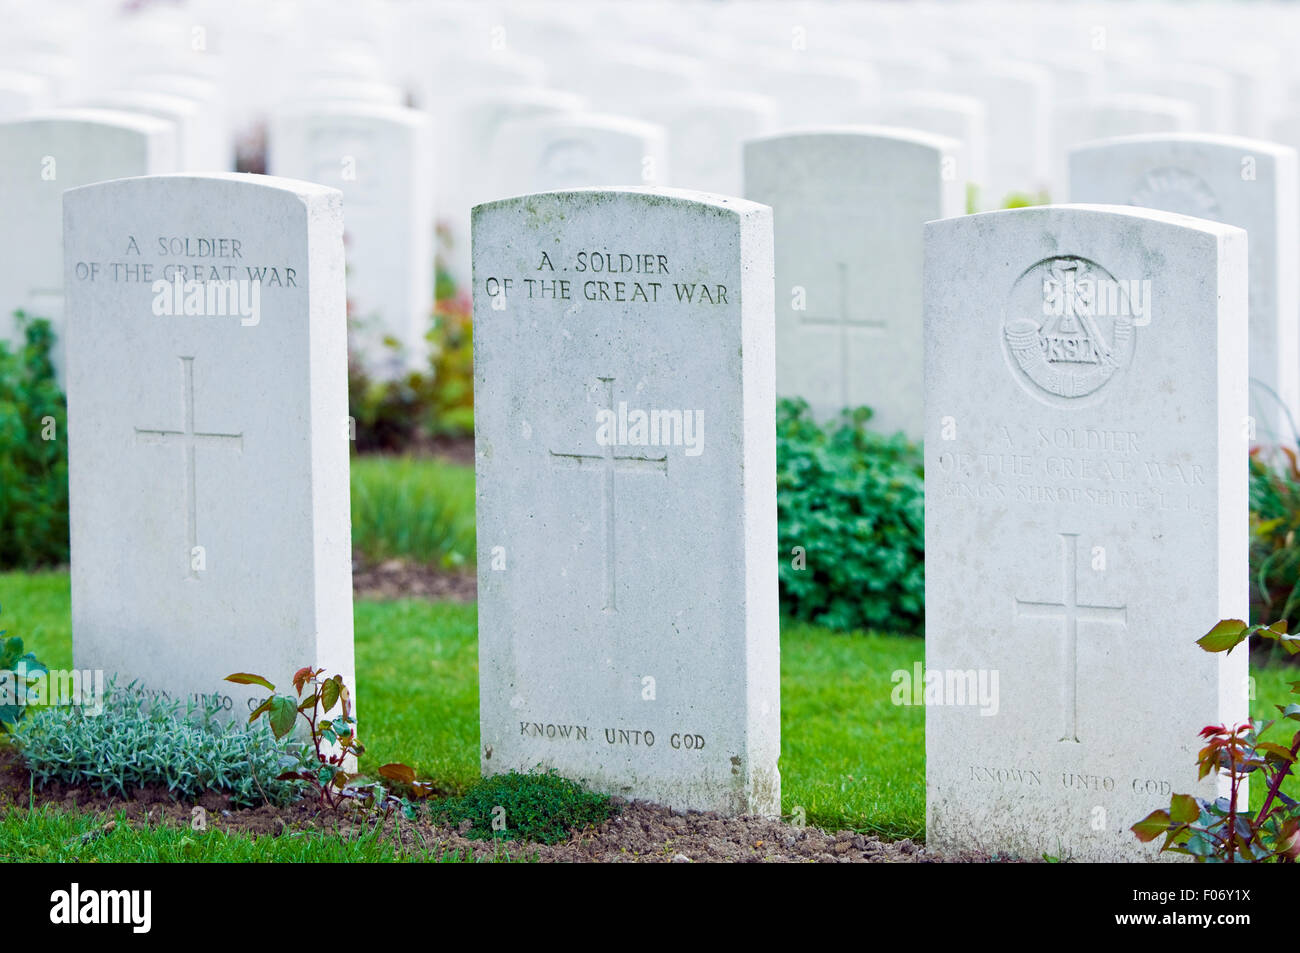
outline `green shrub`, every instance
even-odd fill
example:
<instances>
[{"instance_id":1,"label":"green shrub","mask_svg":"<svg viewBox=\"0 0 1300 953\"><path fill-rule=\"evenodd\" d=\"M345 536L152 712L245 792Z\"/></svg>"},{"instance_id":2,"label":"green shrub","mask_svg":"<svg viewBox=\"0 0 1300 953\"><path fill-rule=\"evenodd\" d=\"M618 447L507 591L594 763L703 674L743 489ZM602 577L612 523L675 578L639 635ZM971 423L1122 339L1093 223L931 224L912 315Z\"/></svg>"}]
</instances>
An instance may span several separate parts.
<instances>
[{"instance_id":1,"label":"green shrub","mask_svg":"<svg viewBox=\"0 0 1300 953\"><path fill-rule=\"evenodd\" d=\"M472 468L431 459L399 457L364 456L351 461L352 535L354 550L372 564L395 557L447 568L475 563L475 480Z\"/></svg>"},{"instance_id":2,"label":"green shrub","mask_svg":"<svg viewBox=\"0 0 1300 953\"><path fill-rule=\"evenodd\" d=\"M68 563L69 554L68 491L66 429L66 404L55 377L51 358L55 337L48 321L28 318L20 312L16 314L25 344L15 352L6 341L0 341L0 570L10 568L26 569Z\"/></svg>"},{"instance_id":3,"label":"green shrub","mask_svg":"<svg viewBox=\"0 0 1300 953\"><path fill-rule=\"evenodd\" d=\"M31 704L38 696L39 686L35 682L48 673L48 668L31 652L24 652L24 643L20 636L4 637L7 631L0 629L0 733L9 733L23 717Z\"/></svg>"},{"instance_id":4,"label":"green shrub","mask_svg":"<svg viewBox=\"0 0 1300 953\"><path fill-rule=\"evenodd\" d=\"M1251 621L1260 625L1286 618L1292 632L1300 623L1300 479L1300 472L1294 452L1282 449L1279 464L1269 464L1258 449L1252 451L1249 463Z\"/></svg>"},{"instance_id":5,"label":"green shrub","mask_svg":"<svg viewBox=\"0 0 1300 953\"><path fill-rule=\"evenodd\" d=\"M122 689L109 682L102 713L95 714L79 706L54 706L31 710L12 735L38 787L54 781L93 788L106 794L128 796L141 786L165 786L174 798L190 800L209 790L228 794L234 805L283 804L295 799L298 790L295 782L275 780L283 771L295 769L302 763L300 746L277 741L265 725L248 727L237 721L224 725L215 720L212 707L151 699L133 683Z\"/></svg>"},{"instance_id":6,"label":"green shrub","mask_svg":"<svg viewBox=\"0 0 1300 953\"><path fill-rule=\"evenodd\" d=\"M480 839L526 840L552 844L566 840L572 831L600 825L616 811L609 797L591 792L551 771L543 774L506 773L485 778L474 784L463 796L447 799L430 806L430 812L437 819L456 826L468 819L472 824L465 836ZM493 830L493 818L499 818L500 830Z\"/></svg>"},{"instance_id":7,"label":"green shrub","mask_svg":"<svg viewBox=\"0 0 1300 953\"><path fill-rule=\"evenodd\" d=\"M924 601L924 501L923 459L920 449L900 435L883 436L865 428L871 412L862 407L823 427L816 422L803 400L781 400L777 412L777 493L779 568L783 610L793 618L836 629L878 628L896 632L922 631Z\"/></svg>"},{"instance_id":8,"label":"green shrub","mask_svg":"<svg viewBox=\"0 0 1300 953\"><path fill-rule=\"evenodd\" d=\"M425 446L434 438L473 436L473 397L472 304L467 295L457 289L449 273L440 265L437 271L437 303L433 311L430 331L426 336L429 347L429 366L392 381L371 379L358 359L349 361L349 413L356 422L356 447L359 452L403 452Z\"/></svg>"}]
</instances>

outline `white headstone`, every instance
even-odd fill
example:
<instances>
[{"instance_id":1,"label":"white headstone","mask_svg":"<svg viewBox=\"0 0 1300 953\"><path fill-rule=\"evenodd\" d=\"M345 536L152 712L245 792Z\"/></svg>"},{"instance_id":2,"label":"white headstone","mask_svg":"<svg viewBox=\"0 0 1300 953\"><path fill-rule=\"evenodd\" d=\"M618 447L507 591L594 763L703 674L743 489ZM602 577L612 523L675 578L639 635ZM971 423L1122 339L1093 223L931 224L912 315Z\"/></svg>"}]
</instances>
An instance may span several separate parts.
<instances>
[{"instance_id":1,"label":"white headstone","mask_svg":"<svg viewBox=\"0 0 1300 953\"><path fill-rule=\"evenodd\" d=\"M1232 79L1227 73L1211 67L1168 62L1154 63L1145 60L1139 63L1118 64L1111 67L1110 83L1114 91L1133 94L1144 94L1181 100L1192 103L1197 109L1198 132L1213 133L1228 133L1233 125Z\"/></svg>"},{"instance_id":2,"label":"white headstone","mask_svg":"<svg viewBox=\"0 0 1300 953\"><path fill-rule=\"evenodd\" d=\"M807 399L818 419L834 418L845 407L871 406L873 428L919 438L923 424L921 275L923 223L964 212L964 182L959 145L955 140L879 126L773 136L747 143L745 197L773 207L776 239L777 394Z\"/></svg>"},{"instance_id":3,"label":"white headstone","mask_svg":"<svg viewBox=\"0 0 1300 953\"><path fill-rule=\"evenodd\" d=\"M69 191L64 208L68 330L68 383L73 645L76 667L102 670L174 698L220 692L222 708L245 721L255 692L222 681L234 671L263 674L284 691L297 668L309 665L340 673L354 688L342 215L340 194L322 186L265 177L229 175L136 177Z\"/></svg>"},{"instance_id":4,"label":"white headstone","mask_svg":"<svg viewBox=\"0 0 1300 953\"><path fill-rule=\"evenodd\" d=\"M743 141L772 133L776 124L776 107L769 98L748 93L709 90L684 94L651 102L642 111L647 118L663 126L667 134L669 162L674 187L727 195L740 195L743 189Z\"/></svg>"},{"instance_id":5,"label":"white headstone","mask_svg":"<svg viewBox=\"0 0 1300 953\"><path fill-rule=\"evenodd\" d=\"M178 143L177 172L216 172L229 171L225 168L227 148L220 129L212 125L201 104L181 96L144 90L118 90L88 97L86 106L148 115L171 122L176 126Z\"/></svg>"},{"instance_id":6,"label":"white headstone","mask_svg":"<svg viewBox=\"0 0 1300 953\"><path fill-rule=\"evenodd\" d=\"M1050 104L1053 96L1050 73L1036 64L1007 60L993 60L959 64L945 80L945 90L975 97L984 102L988 110L989 170L982 205L999 209L1009 194L1032 194L1047 188L1049 171Z\"/></svg>"},{"instance_id":7,"label":"white headstone","mask_svg":"<svg viewBox=\"0 0 1300 953\"><path fill-rule=\"evenodd\" d=\"M592 187L636 187L656 184L669 175L666 138L663 128L653 123L618 116L578 113L520 119L503 123L494 140L491 162L495 196L501 197L549 190Z\"/></svg>"},{"instance_id":8,"label":"white headstone","mask_svg":"<svg viewBox=\"0 0 1300 953\"><path fill-rule=\"evenodd\" d=\"M380 377L394 377L425 365L434 300L432 183L428 178L432 133L427 115L414 109L357 103L318 103L287 109L275 115L269 137L268 172L320 183L343 191L348 268L347 286L350 315L354 318L353 345L367 368Z\"/></svg>"},{"instance_id":9,"label":"white headstone","mask_svg":"<svg viewBox=\"0 0 1300 953\"><path fill-rule=\"evenodd\" d=\"M481 205L474 212L475 403L478 500L481 756L484 773L550 768L601 790L687 809L778 814L779 695L775 499L771 211L753 203L676 190L633 190L537 194Z\"/></svg>"},{"instance_id":10,"label":"white headstone","mask_svg":"<svg viewBox=\"0 0 1300 953\"><path fill-rule=\"evenodd\" d=\"M45 79L34 74L0 69L0 119L8 119L46 108L51 105L52 97L49 82Z\"/></svg>"},{"instance_id":11,"label":"white headstone","mask_svg":"<svg viewBox=\"0 0 1300 953\"><path fill-rule=\"evenodd\" d=\"M1082 146L1070 152L1071 201L1137 205L1200 217L1245 228L1249 235L1251 415L1257 428L1253 439L1263 443L1295 443L1295 428L1300 426L1300 272L1300 187L1296 150L1275 143L1231 137L1188 135L1122 137Z\"/></svg>"},{"instance_id":12,"label":"white headstone","mask_svg":"<svg viewBox=\"0 0 1300 953\"><path fill-rule=\"evenodd\" d=\"M451 254L445 263L459 281L469 282L471 265L469 232L471 208L475 205L502 197L497 191L496 172L489 160L495 153L495 141L502 128L517 120L582 112L586 104L578 95L558 90L527 86L513 86L466 92L451 109L448 120L440 127L445 133L437 137L438 155L434 158L435 202L440 225L450 230Z\"/></svg>"},{"instance_id":13,"label":"white headstone","mask_svg":"<svg viewBox=\"0 0 1300 953\"><path fill-rule=\"evenodd\" d=\"M917 130L958 140L962 146L968 182L978 190L986 187L988 170L988 148L987 144L988 110L982 101L973 97L950 93L920 90L883 96L870 110L872 122L876 124Z\"/></svg>"},{"instance_id":14,"label":"white headstone","mask_svg":"<svg viewBox=\"0 0 1300 953\"><path fill-rule=\"evenodd\" d=\"M1141 845L1128 828L1177 793L1216 797L1216 779L1196 780L1201 726L1246 719L1246 654L1208 655L1194 641L1224 618L1247 618L1246 361L1246 235L1241 229L1159 211L1105 206L1050 206L968 216L926 225L926 670L924 684L914 683L908 701L926 705L927 843L941 850L968 848L1037 858L1045 854L1082 861L1152 859L1159 845Z\"/></svg>"},{"instance_id":15,"label":"white headstone","mask_svg":"<svg viewBox=\"0 0 1300 953\"><path fill-rule=\"evenodd\" d=\"M21 309L36 317L49 319L58 334L63 317L62 196L64 190L103 180L172 171L176 168L177 133L173 124L148 116L101 110L59 110L0 123L0 206L8 220L19 225L0 228L0 339L14 340L13 311ZM63 368L63 348L60 342L55 358L56 367Z\"/></svg>"},{"instance_id":16,"label":"white headstone","mask_svg":"<svg viewBox=\"0 0 1300 953\"><path fill-rule=\"evenodd\" d=\"M1190 102L1165 97L1134 94L1117 94L1108 96L1057 102L1053 110L1053 194L1064 200L1069 195L1068 154L1075 147L1095 140L1130 135L1191 132L1197 126L1197 108Z\"/></svg>"}]
</instances>

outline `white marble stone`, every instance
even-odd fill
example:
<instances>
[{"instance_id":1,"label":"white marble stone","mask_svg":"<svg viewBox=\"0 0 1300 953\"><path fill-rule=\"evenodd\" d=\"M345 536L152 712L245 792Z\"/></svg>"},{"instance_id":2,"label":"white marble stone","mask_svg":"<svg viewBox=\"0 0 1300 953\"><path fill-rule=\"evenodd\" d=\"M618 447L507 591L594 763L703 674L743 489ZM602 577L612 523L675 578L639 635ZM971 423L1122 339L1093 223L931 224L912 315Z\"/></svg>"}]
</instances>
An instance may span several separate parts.
<instances>
[{"instance_id":1,"label":"white marble stone","mask_svg":"<svg viewBox=\"0 0 1300 953\"><path fill-rule=\"evenodd\" d=\"M474 212L475 389L482 768L485 773L548 768L603 791L684 808L773 815L780 810L778 649L771 211L754 203L677 190L635 190L542 193L481 205Z\"/></svg>"},{"instance_id":2,"label":"white marble stone","mask_svg":"<svg viewBox=\"0 0 1300 953\"><path fill-rule=\"evenodd\" d=\"M0 120L13 118L50 107L52 103L52 93L49 82L42 77L33 74L10 70L0 69Z\"/></svg>"},{"instance_id":3,"label":"white marble stone","mask_svg":"<svg viewBox=\"0 0 1300 953\"><path fill-rule=\"evenodd\" d=\"M1295 267L1300 256L1300 191L1296 150L1280 144L1232 137L1190 135L1122 137L1082 146L1070 152L1071 201L1139 205L1213 220L1245 228L1249 234L1251 414L1256 422L1256 439L1261 443L1295 443L1295 427L1300 425L1300 274Z\"/></svg>"},{"instance_id":4,"label":"white marble stone","mask_svg":"<svg viewBox=\"0 0 1300 953\"><path fill-rule=\"evenodd\" d=\"M771 206L774 211L776 264L777 394L807 399L818 419L832 419L845 407L870 406L874 412L872 426L888 434L900 430L916 440L921 434L923 419L921 275L924 222L964 213L964 180L959 143L951 139L884 127L862 127L772 136L746 144L746 198Z\"/></svg>"},{"instance_id":5,"label":"white marble stone","mask_svg":"<svg viewBox=\"0 0 1300 953\"><path fill-rule=\"evenodd\" d=\"M1170 62L1155 63L1145 60L1134 64L1121 63L1111 67L1109 81L1112 91L1127 94L1142 94L1182 100L1196 106L1197 132L1210 133L1228 133L1233 125L1232 78L1224 71L1201 65Z\"/></svg>"},{"instance_id":6,"label":"white marble stone","mask_svg":"<svg viewBox=\"0 0 1300 953\"><path fill-rule=\"evenodd\" d=\"M75 666L106 671L174 698L220 692L222 709L245 721L257 691L222 681L234 671L263 674L284 691L300 666L320 666L353 678L342 196L322 186L259 176L217 176L154 176L101 183L70 191L64 201L67 307L72 619Z\"/></svg>"},{"instance_id":7,"label":"white marble stone","mask_svg":"<svg viewBox=\"0 0 1300 953\"><path fill-rule=\"evenodd\" d=\"M181 96L142 90L116 90L88 97L85 106L143 114L168 121L177 128L177 171L205 173L226 171L225 160L226 147L219 130L211 124L200 103Z\"/></svg>"},{"instance_id":8,"label":"white marble stone","mask_svg":"<svg viewBox=\"0 0 1300 953\"><path fill-rule=\"evenodd\" d=\"M647 104L641 111L644 117L663 126L667 135L669 163L674 187L727 195L740 195L743 190L743 142L775 131L777 113L775 104L770 98L748 93L708 90L664 98Z\"/></svg>"},{"instance_id":9,"label":"white marble stone","mask_svg":"<svg viewBox=\"0 0 1300 953\"><path fill-rule=\"evenodd\" d=\"M325 184L343 191L348 267L347 285L353 352L374 375L389 378L427 366L428 349L425 337L432 325L434 263L432 185L427 176L430 161L432 132L427 115L414 109L358 103L315 103L286 108L275 115L269 135L268 173Z\"/></svg>"},{"instance_id":10,"label":"white marble stone","mask_svg":"<svg viewBox=\"0 0 1300 953\"><path fill-rule=\"evenodd\" d=\"M1131 135L1192 132L1197 124L1197 107L1190 102L1166 97L1135 94L1117 94L1107 96L1059 101L1053 108L1052 193L1064 200L1069 194L1068 153L1075 147L1095 140Z\"/></svg>"},{"instance_id":11,"label":"white marble stone","mask_svg":"<svg viewBox=\"0 0 1300 953\"><path fill-rule=\"evenodd\" d=\"M915 683L909 701L926 704L928 846L1091 861L1154 859L1159 844L1141 845L1128 828L1179 792L1215 798L1216 779L1197 780L1198 731L1207 724L1238 723L1247 716L1246 653L1208 654L1194 642L1220 620L1247 614L1247 449L1246 234L1239 228L1154 210L1108 206L1050 206L961 217L926 225L926 697Z\"/></svg>"},{"instance_id":12,"label":"white marble stone","mask_svg":"<svg viewBox=\"0 0 1300 953\"><path fill-rule=\"evenodd\" d=\"M579 113L516 119L502 124L495 138L490 158L494 196L503 197L547 190L594 187L650 187L671 176L668 161L666 135L661 126L640 120L601 114Z\"/></svg>"},{"instance_id":13,"label":"white marble stone","mask_svg":"<svg viewBox=\"0 0 1300 953\"><path fill-rule=\"evenodd\" d=\"M10 225L0 229L0 339L14 340L13 312L20 309L51 321L59 335L63 318L62 197L64 190L107 179L175 171L177 142L174 124L148 116L106 110L56 110L0 123L0 207ZM63 368L63 347L60 341L55 357L56 368Z\"/></svg>"},{"instance_id":14,"label":"white marble stone","mask_svg":"<svg viewBox=\"0 0 1300 953\"><path fill-rule=\"evenodd\" d=\"M976 199L987 183L988 167L988 148L987 144L988 110L982 101L974 97L936 91L914 90L882 96L870 109L871 123L917 130L955 139L961 143L968 183L976 187Z\"/></svg>"},{"instance_id":15,"label":"white marble stone","mask_svg":"<svg viewBox=\"0 0 1300 953\"><path fill-rule=\"evenodd\" d=\"M1048 187L1049 169L1050 105L1054 97L1050 71L1036 64L1011 60L994 59L957 64L944 82L946 91L977 97L988 109L988 130L989 168L982 205L998 209L1010 193L1033 194Z\"/></svg>"}]
</instances>

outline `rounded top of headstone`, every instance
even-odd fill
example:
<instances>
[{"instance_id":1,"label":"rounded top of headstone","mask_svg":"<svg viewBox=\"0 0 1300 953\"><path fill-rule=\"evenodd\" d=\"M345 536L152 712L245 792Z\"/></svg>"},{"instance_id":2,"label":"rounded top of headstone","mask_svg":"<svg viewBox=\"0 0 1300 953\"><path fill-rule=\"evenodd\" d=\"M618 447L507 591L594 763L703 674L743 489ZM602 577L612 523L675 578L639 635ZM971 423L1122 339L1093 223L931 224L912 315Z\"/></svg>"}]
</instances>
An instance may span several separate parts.
<instances>
[{"instance_id":1,"label":"rounded top of headstone","mask_svg":"<svg viewBox=\"0 0 1300 953\"><path fill-rule=\"evenodd\" d=\"M71 197L124 189L145 189L164 183L173 183L184 192L220 184L246 189L259 189L271 193L295 196L307 204L326 203L341 206L343 192L334 188L302 180L251 173L223 172L219 173L173 173L122 178L93 183L64 191L65 200Z\"/></svg>"},{"instance_id":2,"label":"rounded top of headstone","mask_svg":"<svg viewBox=\"0 0 1300 953\"><path fill-rule=\"evenodd\" d=\"M1041 219L1045 227L1051 227L1052 222L1093 218L1100 224L1107 219L1129 221L1142 220L1175 226L1219 237L1245 237L1246 231L1242 228L1192 216L1137 206L1098 204L1055 204L989 211L927 222L925 226L927 237L935 232L956 227L967 227L971 224L986 227L1023 220Z\"/></svg>"},{"instance_id":3,"label":"rounded top of headstone","mask_svg":"<svg viewBox=\"0 0 1300 953\"><path fill-rule=\"evenodd\" d=\"M474 217L505 206L544 202L555 204L565 201L573 203L595 204L602 202L614 202L620 199L640 199L644 204L677 205L709 208L743 217L755 214L770 214L770 206L737 197L685 189L664 187L624 187L620 188L581 188L530 193L498 199L475 206L473 210Z\"/></svg>"},{"instance_id":4,"label":"rounded top of headstone","mask_svg":"<svg viewBox=\"0 0 1300 953\"><path fill-rule=\"evenodd\" d=\"M1148 133L1110 137L1086 142L1069 149L1070 154L1090 152L1119 147L1135 147L1165 145L1173 149L1195 149L1203 151L1214 149L1245 155L1265 155L1273 157L1293 155L1297 152L1293 147L1272 141L1232 135L1187 132L1183 133Z\"/></svg>"},{"instance_id":5,"label":"rounded top of headstone","mask_svg":"<svg viewBox=\"0 0 1300 953\"><path fill-rule=\"evenodd\" d=\"M14 127L18 126L63 125L95 125L129 130L146 135L166 134L175 128L174 123L154 116L122 109L85 107L81 108L62 108L35 112L0 121L0 126Z\"/></svg>"},{"instance_id":6,"label":"rounded top of headstone","mask_svg":"<svg viewBox=\"0 0 1300 953\"><path fill-rule=\"evenodd\" d=\"M819 145L841 148L859 147L865 149L888 147L921 148L943 154L961 153L963 146L959 140L933 132L900 126L863 124L856 125L815 126L811 127L787 129L777 133L747 140L744 145L746 153L771 149L796 148L805 150L814 149Z\"/></svg>"},{"instance_id":7,"label":"rounded top of headstone","mask_svg":"<svg viewBox=\"0 0 1300 953\"><path fill-rule=\"evenodd\" d=\"M799 143L810 144L818 140L847 142L857 140L865 144L872 141L896 142L926 147L943 153L961 150L961 142L956 139L927 131L900 126L864 124L855 125L816 126L788 129L781 132L751 139L745 143L746 149L780 143Z\"/></svg>"}]
</instances>

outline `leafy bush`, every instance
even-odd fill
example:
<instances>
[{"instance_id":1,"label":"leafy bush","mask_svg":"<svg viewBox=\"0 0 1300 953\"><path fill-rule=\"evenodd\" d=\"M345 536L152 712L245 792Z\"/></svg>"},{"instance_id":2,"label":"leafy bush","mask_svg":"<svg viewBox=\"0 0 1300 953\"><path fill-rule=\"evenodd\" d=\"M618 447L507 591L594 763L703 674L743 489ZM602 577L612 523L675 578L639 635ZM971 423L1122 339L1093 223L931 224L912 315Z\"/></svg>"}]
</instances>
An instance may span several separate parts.
<instances>
[{"instance_id":1,"label":"leafy bush","mask_svg":"<svg viewBox=\"0 0 1300 953\"><path fill-rule=\"evenodd\" d=\"M10 732L23 717L30 703L35 700L38 688L33 681L48 673L47 667L36 659L33 653L24 651L24 643L20 637L13 636L3 640L7 630L0 630L0 733Z\"/></svg>"},{"instance_id":2,"label":"leafy bush","mask_svg":"<svg viewBox=\"0 0 1300 953\"><path fill-rule=\"evenodd\" d=\"M1251 451L1249 466L1251 600L1251 621L1258 623L1270 618L1286 620L1293 632L1300 624L1300 480L1300 470L1295 453L1287 448L1281 448L1280 465L1275 466L1266 461L1261 450L1257 448Z\"/></svg>"},{"instance_id":3,"label":"leafy bush","mask_svg":"<svg viewBox=\"0 0 1300 953\"><path fill-rule=\"evenodd\" d=\"M457 826L467 819L472 823L466 836L479 839L499 838L555 844L567 839L571 832L602 823L616 811L609 797L589 791L551 771L543 774L521 774L513 772L491 776L475 783L464 796L444 800L431 807L431 814L438 819Z\"/></svg>"},{"instance_id":4,"label":"leafy bush","mask_svg":"<svg viewBox=\"0 0 1300 953\"><path fill-rule=\"evenodd\" d=\"M884 436L865 429L871 411L862 407L823 427L816 422L803 400L781 400L777 412L777 465L779 568L783 610L792 617L835 629L882 628L892 631L921 631L924 605L924 499L923 460L920 448L900 435Z\"/></svg>"},{"instance_id":5,"label":"leafy bush","mask_svg":"<svg viewBox=\"0 0 1300 953\"><path fill-rule=\"evenodd\" d=\"M264 677L253 673L237 673L227 676L226 680L237 684L261 686L271 692L250 715L249 723L264 717L276 739L283 739L292 732L301 719L310 739L310 752L298 768L281 774L278 780L294 780L307 784L322 805L337 810L348 804L389 813L397 807L405 807L408 802L388 792L382 784L346 769L349 761L360 757L366 750L357 737L350 692L341 675L325 676L322 668L303 667L296 672L292 680L296 695L275 694L275 686ZM402 763L389 763L379 769L381 776L401 783L419 796L426 796L432 789L416 779L413 769ZM337 704L337 714L327 717Z\"/></svg>"},{"instance_id":6,"label":"leafy bush","mask_svg":"<svg viewBox=\"0 0 1300 953\"><path fill-rule=\"evenodd\" d=\"M20 311L17 315L25 344L15 352L6 341L0 341L0 570L66 564L69 557L68 488L65 402L56 379L51 359L55 338L48 320L29 318Z\"/></svg>"},{"instance_id":7,"label":"leafy bush","mask_svg":"<svg viewBox=\"0 0 1300 953\"><path fill-rule=\"evenodd\" d=\"M431 329L426 336L429 346L429 367L394 380L371 379L358 359L349 361L350 414L357 423L356 444L358 452L399 452L420 447L439 437L464 437L473 435L473 396L472 303L464 293L457 290L449 273L439 266L437 277L437 303L433 312Z\"/></svg>"},{"instance_id":8,"label":"leafy bush","mask_svg":"<svg viewBox=\"0 0 1300 953\"><path fill-rule=\"evenodd\" d=\"M235 723L221 725L214 717L215 707L152 699L133 683L122 689L109 682L102 713L95 715L79 706L53 706L32 710L12 734L34 782L42 787L54 781L91 787L104 793L125 796L144 786L165 786L174 799L192 799L209 790L226 793L234 805L285 804L297 797L294 783L276 780L281 773L302 765L301 747L277 741L266 726L251 728Z\"/></svg>"},{"instance_id":9,"label":"leafy bush","mask_svg":"<svg viewBox=\"0 0 1300 953\"><path fill-rule=\"evenodd\" d=\"M1173 794L1168 809L1158 809L1130 828L1143 843L1164 835L1161 852L1181 853L1209 863L1266 862L1293 863L1300 854L1300 804L1281 792L1282 783L1290 776L1300 750L1300 730L1296 730L1288 747L1261 739L1276 722L1272 720L1255 720L1232 727L1212 724L1199 732L1206 745L1198 752L1199 779L1222 773L1227 774L1229 795L1212 800L1185 794ZM1300 652L1300 639L1288 634L1284 621L1269 626L1249 625L1239 620L1223 620L1197 642L1206 652L1229 652L1253 636L1277 642L1290 655ZM1252 773L1265 786L1266 795L1257 815L1248 809L1243 788ZM1276 706L1284 721L1300 721L1300 703ZM1292 682L1292 692L1300 695L1300 682Z\"/></svg>"}]
</instances>

